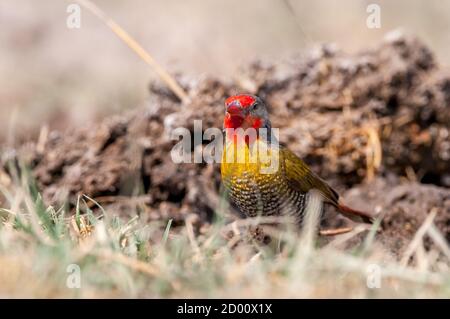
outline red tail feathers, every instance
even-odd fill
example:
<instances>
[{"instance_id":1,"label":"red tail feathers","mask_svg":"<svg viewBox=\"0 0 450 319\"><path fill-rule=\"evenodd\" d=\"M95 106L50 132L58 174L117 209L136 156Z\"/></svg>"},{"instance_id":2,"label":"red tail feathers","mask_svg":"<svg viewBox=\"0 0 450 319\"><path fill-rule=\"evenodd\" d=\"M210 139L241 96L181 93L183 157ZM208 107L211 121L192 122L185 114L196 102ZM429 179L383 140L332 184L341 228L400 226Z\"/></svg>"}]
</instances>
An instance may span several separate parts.
<instances>
[{"instance_id":1,"label":"red tail feathers","mask_svg":"<svg viewBox=\"0 0 450 319\"><path fill-rule=\"evenodd\" d=\"M340 203L339 203L337 207L340 212L345 216L350 219L356 222L362 222L364 223L371 224L374 222L375 218L369 214L368 213L356 210L349 207Z\"/></svg>"}]
</instances>

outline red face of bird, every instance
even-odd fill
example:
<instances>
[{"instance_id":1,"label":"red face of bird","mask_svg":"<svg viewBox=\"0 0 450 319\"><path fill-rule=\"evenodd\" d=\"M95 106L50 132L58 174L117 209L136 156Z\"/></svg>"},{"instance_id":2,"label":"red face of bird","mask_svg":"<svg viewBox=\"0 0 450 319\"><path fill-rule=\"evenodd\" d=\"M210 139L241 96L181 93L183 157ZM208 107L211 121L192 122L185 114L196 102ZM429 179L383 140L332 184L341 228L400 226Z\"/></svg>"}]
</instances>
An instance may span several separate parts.
<instances>
[{"instance_id":1,"label":"red face of bird","mask_svg":"<svg viewBox=\"0 0 450 319\"><path fill-rule=\"evenodd\" d=\"M249 128L253 128L257 130L261 128L266 128L270 127L270 121L269 123L267 108L264 102L257 96L246 94L242 94L240 95L232 96L226 99L225 103L226 111L224 122L224 129L236 129L241 128L245 130Z\"/></svg>"}]
</instances>

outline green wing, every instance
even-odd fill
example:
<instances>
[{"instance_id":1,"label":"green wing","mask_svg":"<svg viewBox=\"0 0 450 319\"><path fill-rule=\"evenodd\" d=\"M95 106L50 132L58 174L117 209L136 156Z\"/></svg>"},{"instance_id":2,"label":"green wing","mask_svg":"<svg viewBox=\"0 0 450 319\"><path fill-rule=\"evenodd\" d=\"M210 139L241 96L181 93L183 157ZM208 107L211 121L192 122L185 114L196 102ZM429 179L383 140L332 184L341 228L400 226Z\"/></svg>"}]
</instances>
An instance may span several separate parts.
<instances>
[{"instance_id":1,"label":"green wing","mask_svg":"<svg viewBox=\"0 0 450 319\"><path fill-rule=\"evenodd\" d=\"M287 148L280 146L280 154L284 164L284 173L291 187L305 193L313 189L319 190L325 198L325 200L333 205L338 206L339 195L329 185L313 172L310 169L302 160Z\"/></svg>"}]
</instances>

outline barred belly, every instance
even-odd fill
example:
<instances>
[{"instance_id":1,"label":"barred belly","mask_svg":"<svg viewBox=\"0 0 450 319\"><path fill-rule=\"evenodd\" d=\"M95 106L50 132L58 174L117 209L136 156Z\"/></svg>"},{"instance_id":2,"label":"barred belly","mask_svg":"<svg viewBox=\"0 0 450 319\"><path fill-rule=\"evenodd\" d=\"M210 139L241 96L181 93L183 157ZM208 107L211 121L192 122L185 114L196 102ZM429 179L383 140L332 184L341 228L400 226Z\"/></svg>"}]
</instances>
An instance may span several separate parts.
<instances>
[{"instance_id":1,"label":"barred belly","mask_svg":"<svg viewBox=\"0 0 450 319\"><path fill-rule=\"evenodd\" d=\"M291 188L283 177L281 173L273 174L255 174L252 172L241 172L238 174L232 174L224 179L224 185L227 190L230 201L244 214L249 217L262 216L293 216L297 222L301 223L305 207L308 199L308 195L297 191Z\"/></svg>"}]
</instances>

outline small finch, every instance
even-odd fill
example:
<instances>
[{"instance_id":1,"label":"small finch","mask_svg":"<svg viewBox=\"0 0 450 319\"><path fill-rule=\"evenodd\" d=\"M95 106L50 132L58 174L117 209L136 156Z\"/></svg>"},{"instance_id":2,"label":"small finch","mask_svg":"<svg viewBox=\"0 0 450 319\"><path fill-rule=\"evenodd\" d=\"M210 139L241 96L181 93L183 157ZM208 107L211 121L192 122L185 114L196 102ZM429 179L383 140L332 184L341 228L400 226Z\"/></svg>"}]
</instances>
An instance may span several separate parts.
<instances>
[{"instance_id":1,"label":"small finch","mask_svg":"<svg viewBox=\"0 0 450 319\"><path fill-rule=\"evenodd\" d=\"M221 167L222 181L231 204L247 217L264 216L288 216L293 217L300 227L309 203L312 198L312 194L319 194L320 201L333 205L341 213L348 218L356 222L373 223L372 215L350 208L342 203L337 192L318 176L297 156L287 148L278 144L277 139L271 136L271 125L266 105L262 99L253 95L243 94L230 97L225 101L226 110L223 129L227 132ZM256 134L246 134L253 129Z\"/></svg>"}]
</instances>

